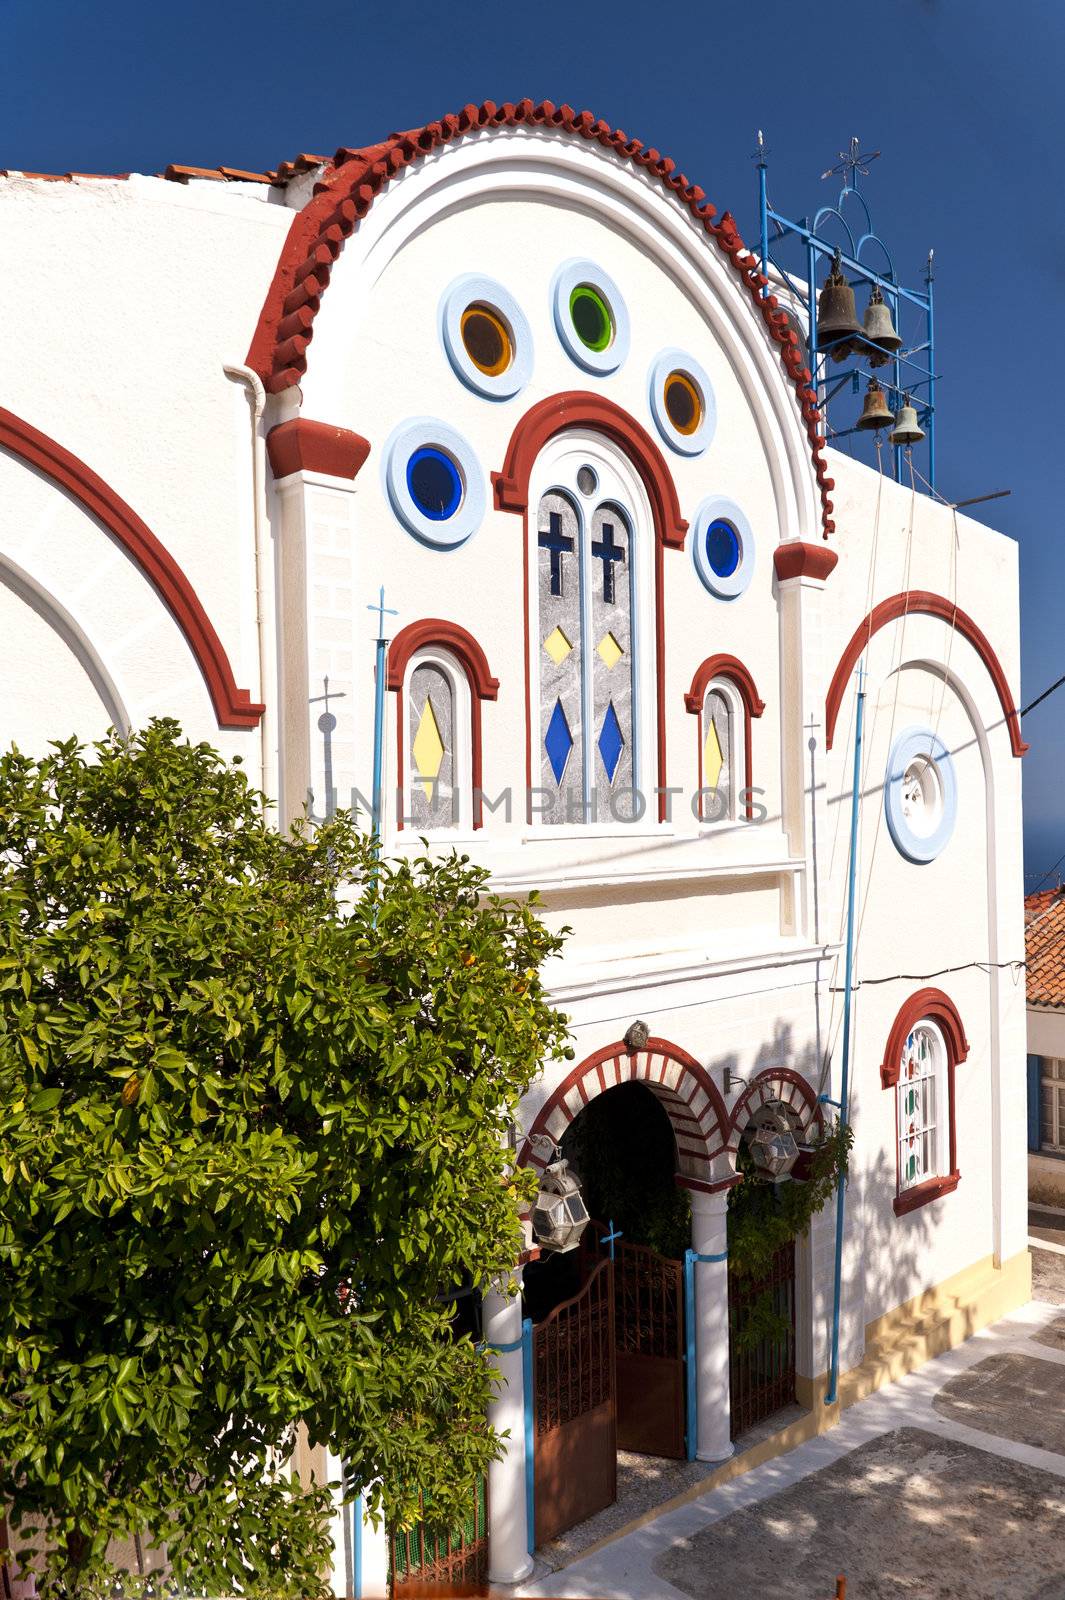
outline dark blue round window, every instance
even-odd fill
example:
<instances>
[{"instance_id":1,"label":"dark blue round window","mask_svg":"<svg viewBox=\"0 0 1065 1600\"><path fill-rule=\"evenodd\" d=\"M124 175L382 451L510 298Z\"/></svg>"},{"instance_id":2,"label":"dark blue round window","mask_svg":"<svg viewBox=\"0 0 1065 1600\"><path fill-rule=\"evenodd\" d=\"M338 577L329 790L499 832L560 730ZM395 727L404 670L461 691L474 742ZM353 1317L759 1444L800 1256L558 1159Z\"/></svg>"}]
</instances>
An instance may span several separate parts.
<instances>
[{"instance_id":1,"label":"dark blue round window","mask_svg":"<svg viewBox=\"0 0 1065 1600\"><path fill-rule=\"evenodd\" d=\"M457 467L451 457L438 448L425 446L414 451L407 464L407 487L418 510L429 519L442 522L453 516L460 506L463 495L463 483Z\"/></svg>"},{"instance_id":2,"label":"dark blue round window","mask_svg":"<svg viewBox=\"0 0 1065 1600\"><path fill-rule=\"evenodd\" d=\"M731 523L723 519L715 519L706 531L706 545L707 559L713 572L720 578L728 578L734 574L739 564L741 552L738 535Z\"/></svg>"}]
</instances>

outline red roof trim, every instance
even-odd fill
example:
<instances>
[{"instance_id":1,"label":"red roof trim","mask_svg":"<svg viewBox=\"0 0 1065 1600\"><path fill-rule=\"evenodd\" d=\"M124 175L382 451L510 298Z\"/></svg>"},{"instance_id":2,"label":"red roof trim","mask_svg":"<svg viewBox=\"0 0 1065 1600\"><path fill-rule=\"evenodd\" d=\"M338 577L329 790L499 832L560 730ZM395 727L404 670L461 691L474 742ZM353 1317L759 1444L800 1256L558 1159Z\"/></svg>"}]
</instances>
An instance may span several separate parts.
<instances>
[{"instance_id":1,"label":"red roof trim","mask_svg":"<svg viewBox=\"0 0 1065 1600\"><path fill-rule=\"evenodd\" d=\"M424 647L435 645L446 648L456 655L463 664L470 683L477 697L495 701L498 695L499 680L491 674L484 651L476 639L460 624L436 618L425 618L408 624L394 637L388 648L386 687L392 691L401 690L408 662L416 651Z\"/></svg>"},{"instance_id":2,"label":"red roof trim","mask_svg":"<svg viewBox=\"0 0 1065 1600\"><path fill-rule=\"evenodd\" d=\"M124 500L79 458L11 412L0 407L0 444L75 498L116 539L162 599L184 635L205 681L220 728L249 729L258 724L266 707L252 701L248 690L237 687L228 657L188 577L160 541Z\"/></svg>"},{"instance_id":3,"label":"red roof trim","mask_svg":"<svg viewBox=\"0 0 1065 1600\"><path fill-rule=\"evenodd\" d=\"M267 435L267 449L274 478L283 478L297 472L309 471L339 478L354 480L370 453L370 443L354 431L300 417L277 425Z\"/></svg>"},{"instance_id":4,"label":"red roof trim","mask_svg":"<svg viewBox=\"0 0 1065 1600\"><path fill-rule=\"evenodd\" d=\"M831 494L834 487L823 452L825 442L809 370L803 363L796 337L774 295L761 296L767 284L755 256L748 251L731 215L725 212L718 222L703 190L677 171L674 161L584 111L528 99L516 103L467 105L462 112L407 132L394 134L381 144L363 149L340 149L317 185L313 199L293 219L246 358L270 392L278 393L298 383L307 366L306 351L314 326L291 338L280 325L293 312L306 305L315 316L333 265L345 242L395 174L450 141L511 126L528 126L594 141L652 177L690 213L731 263L773 340L780 345L783 364L794 387L809 443L821 500L823 537L834 531Z\"/></svg>"},{"instance_id":5,"label":"red roof trim","mask_svg":"<svg viewBox=\"0 0 1065 1600\"><path fill-rule=\"evenodd\" d=\"M930 615L948 623L973 646L989 672L1002 708L1013 755L1020 757L1030 748L1021 735L1019 713L1014 705L1007 678L997 655L984 633L969 615L944 597L930 591L910 591L900 593L879 603L855 630L834 672L826 698L826 746L831 750L837 718L845 691L859 657L873 635L893 621L909 613Z\"/></svg>"}]
</instances>

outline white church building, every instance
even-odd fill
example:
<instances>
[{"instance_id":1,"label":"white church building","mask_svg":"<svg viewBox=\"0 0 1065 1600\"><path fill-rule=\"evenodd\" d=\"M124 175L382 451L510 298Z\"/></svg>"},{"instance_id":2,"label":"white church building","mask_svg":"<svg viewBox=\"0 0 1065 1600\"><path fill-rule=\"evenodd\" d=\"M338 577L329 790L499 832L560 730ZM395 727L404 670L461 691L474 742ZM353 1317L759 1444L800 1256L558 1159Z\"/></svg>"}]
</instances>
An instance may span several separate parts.
<instances>
[{"instance_id":1,"label":"white church building","mask_svg":"<svg viewBox=\"0 0 1065 1600\"><path fill-rule=\"evenodd\" d=\"M74 731L85 741L164 713L242 762L287 818L372 799L379 593L386 608L379 817L385 852L462 849L511 897L540 890L545 921L574 931L546 977L569 1022L574 1060L544 1073L522 1106L518 1158L539 1166L590 1102L636 1080L668 1116L696 1260L651 1388L674 1420L672 1453L720 1463L734 1451L726 1214L743 1132L768 1110L809 1147L841 1101L847 897L859 664L866 690L857 815L849 1119L856 1135L845 1212L839 1351L841 1400L902 1369L896 1334L939 1350L1027 1299L1025 1062L1017 549L1011 541L827 440L794 302L736 229L669 160L590 115L530 102L481 106L327 160L304 155L271 174L173 167L160 176L0 176L0 252L7 282L32 278L32 314L9 319L0 406L0 741L33 752ZM554 1394L530 1344L551 1336L574 1362L580 1315L609 1317L594 1261L588 1283L523 1337L523 1301L488 1293L483 1328L506 1379L492 1419L511 1434L470 1543L486 1536L493 1581L521 1582L536 1542L596 1506L572 1503L573 1447L596 1505L611 1497L625 1361ZM791 1324L782 1396L823 1417L832 1341L835 1215L829 1205L795 1246L783 1294ZM336 1592L379 1592L396 1549L348 1520Z\"/></svg>"}]
</instances>

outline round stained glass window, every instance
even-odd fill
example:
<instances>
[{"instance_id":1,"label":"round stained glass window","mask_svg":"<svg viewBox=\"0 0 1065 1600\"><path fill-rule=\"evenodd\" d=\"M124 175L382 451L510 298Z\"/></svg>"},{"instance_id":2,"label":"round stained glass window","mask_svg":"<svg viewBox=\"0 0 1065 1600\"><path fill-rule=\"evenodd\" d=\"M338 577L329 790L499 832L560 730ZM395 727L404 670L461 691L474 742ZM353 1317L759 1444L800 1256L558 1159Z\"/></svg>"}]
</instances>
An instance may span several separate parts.
<instances>
[{"instance_id":1,"label":"round stained glass window","mask_svg":"<svg viewBox=\"0 0 1065 1600\"><path fill-rule=\"evenodd\" d=\"M501 401L514 397L529 381L533 368L533 347L531 329L519 304L502 283L478 274L464 274L452 280L441 297L438 312L440 338L452 370L469 389L487 399Z\"/></svg>"},{"instance_id":2,"label":"round stained glass window","mask_svg":"<svg viewBox=\"0 0 1065 1600\"><path fill-rule=\"evenodd\" d=\"M463 484L457 465L443 450L429 446L424 446L414 451L407 464L407 486L414 503L422 514L435 521L446 521L455 514L462 502Z\"/></svg>"},{"instance_id":3,"label":"round stained glass window","mask_svg":"<svg viewBox=\"0 0 1065 1600\"><path fill-rule=\"evenodd\" d=\"M510 332L500 315L488 305L472 304L461 315L461 335L465 351L478 370L488 376L495 377L505 372L513 357L513 344Z\"/></svg>"},{"instance_id":4,"label":"round stained glass window","mask_svg":"<svg viewBox=\"0 0 1065 1600\"><path fill-rule=\"evenodd\" d=\"M589 496L594 494L598 486L598 476L592 467L586 464L580 467L577 474L577 486L582 495Z\"/></svg>"},{"instance_id":5,"label":"round stained glass window","mask_svg":"<svg viewBox=\"0 0 1065 1600\"><path fill-rule=\"evenodd\" d=\"M665 409L671 423L681 435L688 436L694 434L702 422L704 409L698 388L686 373L676 370L667 376L664 392Z\"/></svg>"},{"instance_id":6,"label":"round stained glass window","mask_svg":"<svg viewBox=\"0 0 1065 1600\"><path fill-rule=\"evenodd\" d=\"M710 446L716 427L716 405L709 376L688 352L676 347L660 351L649 371L649 399L651 411L660 434L669 446L679 454L691 457L703 453Z\"/></svg>"},{"instance_id":7,"label":"round stained glass window","mask_svg":"<svg viewBox=\"0 0 1065 1600\"><path fill-rule=\"evenodd\" d=\"M698 576L708 591L720 600L733 601L745 592L753 577L756 553L754 535L747 518L736 502L714 495L700 503L692 520L690 550Z\"/></svg>"},{"instance_id":8,"label":"round stained glass window","mask_svg":"<svg viewBox=\"0 0 1065 1600\"><path fill-rule=\"evenodd\" d=\"M740 559L740 545L736 530L731 523L723 519L715 519L710 525L705 535L707 559L711 569L718 578L729 578L734 574Z\"/></svg>"},{"instance_id":9,"label":"round stained glass window","mask_svg":"<svg viewBox=\"0 0 1065 1600\"><path fill-rule=\"evenodd\" d=\"M572 291L570 297L570 312L574 327L582 343L591 351L601 353L607 349L613 339L613 320L605 298L591 284L579 284Z\"/></svg>"},{"instance_id":10,"label":"round stained glass window","mask_svg":"<svg viewBox=\"0 0 1065 1600\"><path fill-rule=\"evenodd\" d=\"M572 360L584 370L602 376L617 371L628 355L630 336L628 315L619 286L595 261L575 258L560 264L553 277L550 290L553 318L559 340Z\"/></svg>"}]
</instances>

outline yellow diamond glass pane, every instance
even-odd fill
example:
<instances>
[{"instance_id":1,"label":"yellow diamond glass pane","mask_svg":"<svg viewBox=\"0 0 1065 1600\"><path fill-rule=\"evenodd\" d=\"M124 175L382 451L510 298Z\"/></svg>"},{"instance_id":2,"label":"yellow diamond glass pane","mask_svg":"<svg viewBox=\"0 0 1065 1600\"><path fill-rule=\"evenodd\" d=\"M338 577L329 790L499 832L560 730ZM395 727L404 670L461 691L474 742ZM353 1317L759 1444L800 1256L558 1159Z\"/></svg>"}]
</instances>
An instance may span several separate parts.
<instances>
[{"instance_id":1,"label":"yellow diamond glass pane","mask_svg":"<svg viewBox=\"0 0 1065 1600\"><path fill-rule=\"evenodd\" d=\"M725 761L714 722L710 720L708 724L703 753L703 782L706 787L716 788Z\"/></svg>"},{"instance_id":2,"label":"yellow diamond glass pane","mask_svg":"<svg viewBox=\"0 0 1065 1600\"><path fill-rule=\"evenodd\" d=\"M554 663L558 666L571 652L573 647L569 640L560 627L556 626L552 632L544 642L543 646Z\"/></svg>"},{"instance_id":3,"label":"yellow diamond glass pane","mask_svg":"<svg viewBox=\"0 0 1065 1600\"><path fill-rule=\"evenodd\" d=\"M422 782L422 787L427 799L431 802L432 798L433 783L439 772L445 753L445 748L432 707L431 700L427 697L413 743L412 750L418 777Z\"/></svg>"},{"instance_id":4,"label":"yellow diamond glass pane","mask_svg":"<svg viewBox=\"0 0 1065 1600\"><path fill-rule=\"evenodd\" d=\"M608 669L612 669L624 654L624 650L612 633L608 632L599 643L597 647L598 653Z\"/></svg>"}]
</instances>

